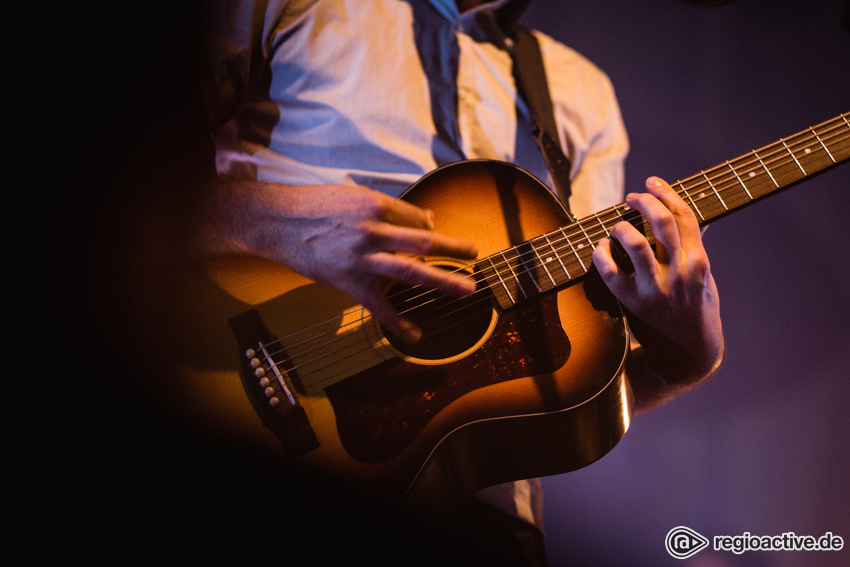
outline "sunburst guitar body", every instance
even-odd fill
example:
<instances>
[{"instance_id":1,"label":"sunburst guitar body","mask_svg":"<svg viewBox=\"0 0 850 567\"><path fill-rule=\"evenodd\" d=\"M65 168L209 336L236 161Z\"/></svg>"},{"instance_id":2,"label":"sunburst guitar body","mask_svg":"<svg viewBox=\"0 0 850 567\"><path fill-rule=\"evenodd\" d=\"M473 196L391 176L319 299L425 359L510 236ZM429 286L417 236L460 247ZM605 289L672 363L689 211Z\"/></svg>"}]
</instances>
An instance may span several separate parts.
<instances>
[{"instance_id":1,"label":"sunburst guitar body","mask_svg":"<svg viewBox=\"0 0 850 567\"><path fill-rule=\"evenodd\" d=\"M191 285L193 348L187 348L176 385L183 393L185 415L217 436L280 454L294 467L394 502L432 505L435 493L453 500L495 483L574 470L597 460L613 448L627 430L632 410L632 397L624 371L629 344L626 322L618 303L596 277L576 278L590 269L591 245L564 247L568 216L552 193L534 177L511 165L492 161L469 161L445 166L420 179L402 198L435 213L435 231L476 242L481 259L468 265L446 258L422 258L443 268L467 273L479 283L475 295L461 299L418 288L391 287L387 299L423 329L423 339L412 346L396 339L345 294L307 279L279 265L249 257L208 262L200 279ZM543 234L549 242L530 240Z\"/></svg>"}]
</instances>

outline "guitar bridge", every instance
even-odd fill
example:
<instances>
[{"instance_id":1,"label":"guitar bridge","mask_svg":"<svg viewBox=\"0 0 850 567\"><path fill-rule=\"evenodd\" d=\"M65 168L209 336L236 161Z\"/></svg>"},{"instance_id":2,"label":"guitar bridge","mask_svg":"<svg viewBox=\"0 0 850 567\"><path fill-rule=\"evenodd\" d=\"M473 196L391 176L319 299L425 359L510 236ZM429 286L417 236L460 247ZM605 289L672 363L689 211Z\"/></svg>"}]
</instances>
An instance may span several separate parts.
<instances>
[{"instance_id":1,"label":"guitar bridge","mask_svg":"<svg viewBox=\"0 0 850 567\"><path fill-rule=\"evenodd\" d=\"M285 395L286 401L292 408L298 405L290 388L290 380L287 372L279 367L274 357L266 347L262 340L257 343L260 350L259 354L253 349L246 349L245 356L249 359L249 365L255 369L254 375L259 379L259 385L264 389L264 393L269 401L269 405L274 408L279 406L281 393ZM266 374L269 369L276 381L272 382ZM262 358L257 357L262 354Z\"/></svg>"},{"instance_id":2,"label":"guitar bridge","mask_svg":"<svg viewBox=\"0 0 850 567\"><path fill-rule=\"evenodd\" d=\"M290 456L298 456L318 447L319 443L303 407L299 401L300 380L280 342L269 332L256 310L250 310L227 320L239 346L242 372L240 376L246 393L263 424L277 436Z\"/></svg>"}]
</instances>

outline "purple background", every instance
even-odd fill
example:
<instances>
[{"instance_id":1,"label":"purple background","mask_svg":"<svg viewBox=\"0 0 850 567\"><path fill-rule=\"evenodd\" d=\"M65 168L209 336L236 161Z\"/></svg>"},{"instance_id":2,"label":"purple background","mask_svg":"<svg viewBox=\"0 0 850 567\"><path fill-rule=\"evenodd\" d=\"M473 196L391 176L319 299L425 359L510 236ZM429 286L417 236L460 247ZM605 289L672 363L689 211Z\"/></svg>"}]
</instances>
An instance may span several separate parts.
<instances>
[{"instance_id":1,"label":"purple background","mask_svg":"<svg viewBox=\"0 0 850 567\"><path fill-rule=\"evenodd\" d=\"M708 229L705 240L720 293L728 354L720 373L708 385L650 414L638 416L621 444L602 460L581 471L545 479L547 550L551 564L635 565L756 566L850 565L850 444L847 439L850 392L850 315L847 208L850 203L850 166L845 165L719 221ZM610 75L618 94L633 148L627 163L627 190L641 190L646 176L659 175L672 182L850 110L850 34L845 26L848 3L842 0L789 1L743 0L703 10L671 0L535 1L523 20L580 51ZM787 532L818 536L830 531L845 538L844 552L702 552L683 562L670 558L663 546L668 530L683 524L711 539L715 535L777 535Z\"/></svg>"}]
</instances>

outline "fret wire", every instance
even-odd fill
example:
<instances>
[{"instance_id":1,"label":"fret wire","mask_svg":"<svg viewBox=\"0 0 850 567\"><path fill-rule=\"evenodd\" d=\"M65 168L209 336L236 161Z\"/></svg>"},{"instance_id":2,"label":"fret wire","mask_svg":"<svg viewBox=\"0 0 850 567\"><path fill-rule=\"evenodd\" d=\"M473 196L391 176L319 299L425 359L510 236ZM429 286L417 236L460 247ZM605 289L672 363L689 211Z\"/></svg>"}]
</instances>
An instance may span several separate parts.
<instances>
[{"instance_id":1,"label":"fret wire","mask_svg":"<svg viewBox=\"0 0 850 567\"><path fill-rule=\"evenodd\" d=\"M537 293L543 292L543 284L538 281L537 274L538 271L535 268L535 258L531 258L531 268L529 268L525 260L520 264L528 275L531 277L531 281L537 289ZM540 258L540 254L537 253L537 248L534 247L534 242L529 239L528 243L534 253L534 256L536 256L537 264L542 264L543 260ZM525 255L525 252L520 252L520 255ZM545 265L542 269L546 270ZM549 279L552 279L550 275Z\"/></svg>"},{"instance_id":2,"label":"fret wire","mask_svg":"<svg viewBox=\"0 0 850 567\"><path fill-rule=\"evenodd\" d=\"M717 197L724 210L727 211L729 210L727 206L722 198L704 171L701 172L708 183L709 186L714 193Z\"/></svg>"},{"instance_id":3,"label":"fret wire","mask_svg":"<svg viewBox=\"0 0 850 567\"><path fill-rule=\"evenodd\" d=\"M836 161L832 154L822 140L813 127L809 129L826 152L832 162L836 164Z\"/></svg>"},{"instance_id":4,"label":"fret wire","mask_svg":"<svg viewBox=\"0 0 850 567\"><path fill-rule=\"evenodd\" d=\"M727 205L721 194L725 189L720 185L727 182L722 172L714 177L713 181L706 171L699 172L703 180L697 181L692 187L682 190L689 192L684 194L691 202L695 211L702 221L706 220L699 208L699 203L709 198L709 194L705 191L704 182L708 187L717 199L724 210L729 210ZM691 195L696 189L701 189L695 201ZM720 171L722 166L715 166L711 171ZM691 180L697 180L697 174L688 178ZM734 176L735 174L734 168L727 162ZM684 189L683 181L682 185Z\"/></svg>"},{"instance_id":5,"label":"fret wire","mask_svg":"<svg viewBox=\"0 0 850 567\"><path fill-rule=\"evenodd\" d=\"M753 151L753 154L766 172L776 188L779 188L779 184L777 183L769 169L765 165L761 158L756 151Z\"/></svg>"},{"instance_id":6,"label":"fret wire","mask_svg":"<svg viewBox=\"0 0 850 567\"><path fill-rule=\"evenodd\" d=\"M621 221L626 222L635 226L635 221L642 219L642 215L638 212L630 207L629 205L625 205L623 208L625 215L621 212L617 211Z\"/></svg>"},{"instance_id":7,"label":"fret wire","mask_svg":"<svg viewBox=\"0 0 850 567\"><path fill-rule=\"evenodd\" d=\"M613 217L604 222L610 223L611 228L618 223L625 220L623 215L622 210L630 211L630 207L624 203L613 207L599 214L609 215L609 213ZM610 230L606 230L606 235L610 238Z\"/></svg>"},{"instance_id":8,"label":"fret wire","mask_svg":"<svg viewBox=\"0 0 850 567\"><path fill-rule=\"evenodd\" d=\"M557 285L548 268L546 264L551 260L551 256L547 260L541 259L539 252L532 242L532 249L534 250L537 257L553 287ZM539 240L539 236L538 238L533 240Z\"/></svg>"},{"instance_id":9,"label":"fret wire","mask_svg":"<svg viewBox=\"0 0 850 567\"><path fill-rule=\"evenodd\" d=\"M528 260L523 258L525 252L521 251L521 247L525 244L529 245L539 260L539 255L537 255L532 242L531 241L527 241L514 248L517 253L517 258L519 261L518 268L521 268L520 275L524 274L529 276L538 293L542 292L542 287L538 284L536 274L533 268L529 269L528 264Z\"/></svg>"},{"instance_id":10,"label":"fret wire","mask_svg":"<svg viewBox=\"0 0 850 567\"><path fill-rule=\"evenodd\" d=\"M592 217L595 218L597 223L602 227L602 231L605 235L606 237L611 238L611 234L608 230L600 215L606 211L602 211L598 213L597 213Z\"/></svg>"},{"instance_id":11,"label":"fret wire","mask_svg":"<svg viewBox=\"0 0 850 567\"><path fill-rule=\"evenodd\" d=\"M550 239L549 239L548 235L543 235L547 243L552 250L554 255L557 259L568 280L572 279L567 269L560 256L552 244Z\"/></svg>"},{"instance_id":12,"label":"fret wire","mask_svg":"<svg viewBox=\"0 0 850 567\"><path fill-rule=\"evenodd\" d=\"M516 283L519 290L525 298L529 298L523 287L517 275L506 256L504 255L504 251L499 253L505 261L505 263L511 273L513 279Z\"/></svg>"},{"instance_id":13,"label":"fret wire","mask_svg":"<svg viewBox=\"0 0 850 567\"><path fill-rule=\"evenodd\" d=\"M572 277L575 278L577 273L579 277L587 273L587 270L579 258L573 254L568 258L567 264L569 269L573 275Z\"/></svg>"},{"instance_id":14,"label":"fret wire","mask_svg":"<svg viewBox=\"0 0 850 567\"><path fill-rule=\"evenodd\" d=\"M794 154L791 150L786 143L784 138L780 140L780 141L785 148L791 156L791 157L803 174L804 176L808 175L805 170L799 162Z\"/></svg>"},{"instance_id":15,"label":"fret wire","mask_svg":"<svg viewBox=\"0 0 850 567\"><path fill-rule=\"evenodd\" d=\"M564 236L565 240L581 266L583 272L587 272L587 269L582 260L575 247L569 239L565 232L564 234L563 227L559 229Z\"/></svg>"},{"instance_id":16,"label":"fret wire","mask_svg":"<svg viewBox=\"0 0 850 567\"><path fill-rule=\"evenodd\" d=\"M795 151L795 147L798 151L796 153L801 155L801 160L816 156L815 150L811 146L818 146L819 142L816 137L809 133L805 132L801 132L787 139L792 142L788 146L788 150L792 155L796 157ZM820 146L824 151L826 156L831 159L828 152L826 152L822 143ZM802 160L799 164L804 171ZM804 172L807 176L809 174Z\"/></svg>"},{"instance_id":17,"label":"fret wire","mask_svg":"<svg viewBox=\"0 0 850 567\"><path fill-rule=\"evenodd\" d=\"M591 248L591 249L595 249L595 247L592 241L585 230L583 224L579 221L577 224ZM583 243L582 246L583 248Z\"/></svg>"},{"instance_id":18,"label":"fret wire","mask_svg":"<svg viewBox=\"0 0 850 567\"><path fill-rule=\"evenodd\" d=\"M599 215L601 214L599 213L595 213L597 214L593 215L596 220L601 227L606 237L610 238L610 234L604 223L601 219Z\"/></svg>"},{"instance_id":19,"label":"fret wire","mask_svg":"<svg viewBox=\"0 0 850 567\"><path fill-rule=\"evenodd\" d=\"M492 260L492 256L488 256L487 259L492 267L494 272L498 278L502 286L507 294L509 299L512 303L516 304L516 300L514 298L496 266Z\"/></svg>"},{"instance_id":20,"label":"fret wire","mask_svg":"<svg viewBox=\"0 0 850 567\"><path fill-rule=\"evenodd\" d=\"M687 199L691 204L693 209L699 216L702 221L706 221L702 214L699 208L691 196L689 192L685 187L684 182L685 180L673 184L681 186L681 192Z\"/></svg>"},{"instance_id":21,"label":"fret wire","mask_svg":"<svg viewBox=\"0 0 850 567\"><path fill-rule=\"evenodd\" d=\"M735 197L742 194L741 189L747 201L751 202L756 199L744 179L739 173L749 169L749 179L756 179L758 174L751 166L757 163L750 160L756 152L731 160L727 160L715 168L722 173L714 180L714 187L721 199L723 207L726 211L730 210L729 205L722 197L724 192L730 192L728 197L734 200ZM739 204L733 204L732 209L741 205ZM742 163L739 165L734 165L736 160Z\"/></svg>"},{"instance_id":22,"label":"fret wire","mask_svg":"<svg viewBox=\"0 0 850 567\"><path fill-rule=\"evenodd\" d=\"M750 194L749 190L744 182L740 177L735 169L727 159L726 163L739 183L742 187L748 198L752 201L753 199L752 195Z\"/></svg>"},{"instance_id":23,"label":"fret wire","mask_svg":"<svg viewBox=\"0 0 850 567\"><path fill-rule=\"evenodd\" d=\"M835 162L835 160L828 148L824 142L814 129L816 127L810 127L808 130L811 132L815 139L819 142L821 146L826 152L831 161ZM830 131L827 133L834 133L836 129L832 127L838 124L829 124ZM760 150L765 150L774 146L779 145L775 143ZM780 150L778 150L771 155L775 156L783 152ZM818 126L827 127L827 122ZM791 138L805 134L801 132ZM788 150L791 154L792 158L795 158L792 151ZM805 146L805 142L801 145ZM827 121L829 122L835 122L834 121Z\"/></svg>"}]
</instances>

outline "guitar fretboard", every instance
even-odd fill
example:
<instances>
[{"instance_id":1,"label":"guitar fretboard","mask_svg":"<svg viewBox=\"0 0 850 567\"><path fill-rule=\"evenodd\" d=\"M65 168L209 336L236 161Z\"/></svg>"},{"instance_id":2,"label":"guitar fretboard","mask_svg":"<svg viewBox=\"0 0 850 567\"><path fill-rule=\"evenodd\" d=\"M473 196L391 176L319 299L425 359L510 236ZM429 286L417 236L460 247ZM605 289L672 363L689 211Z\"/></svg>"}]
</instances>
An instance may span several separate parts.
<instances>
[{"instance_id":1,"label":"guitar fretboard","mask_svg":"<svg viewBox=\"0 0 850 567\"><path fill-rule=\"evenodd\" d=\"M706 224L850 158L850 113L844 113L835 118L671 184L690 207L701 225ZM630 222L645 234L652 244L654 240L650 226L638 212L623 203L480 260L475 266L503 309L539 295L562 287L587 274L592 264L592 254L599 239L610 236L610 229L620 221Z\"/></svg>"}]
</instances>

